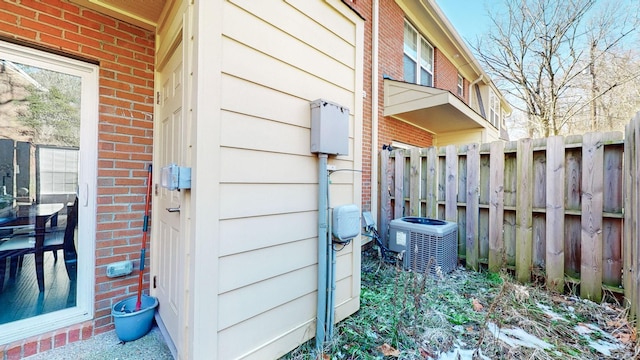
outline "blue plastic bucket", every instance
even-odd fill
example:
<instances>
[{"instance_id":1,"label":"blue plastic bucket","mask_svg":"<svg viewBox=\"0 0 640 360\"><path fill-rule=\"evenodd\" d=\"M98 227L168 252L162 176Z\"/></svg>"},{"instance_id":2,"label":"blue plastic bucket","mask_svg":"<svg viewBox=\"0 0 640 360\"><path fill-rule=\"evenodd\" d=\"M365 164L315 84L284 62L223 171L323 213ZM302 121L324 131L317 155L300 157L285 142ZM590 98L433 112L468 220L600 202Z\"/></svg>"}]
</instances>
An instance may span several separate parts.
<instances>
[{"instance_id":1,"label":"blue plastic bucket","mask_svg":"<svg viewBox=\"0 0 640 360\"><path fill-rule=\"evenodd\" d=\"M141 307L139 311L135 311L137 299L137 296L125 299L115 304L112 308L112 315L114 319L115 329L117 335L120 340L126 342L135 340L147 334L150 330L152 326L155 310L158 306L158 302L157 298L150 296L142 295L141 300Z\"/></svg>"}]
</instances>

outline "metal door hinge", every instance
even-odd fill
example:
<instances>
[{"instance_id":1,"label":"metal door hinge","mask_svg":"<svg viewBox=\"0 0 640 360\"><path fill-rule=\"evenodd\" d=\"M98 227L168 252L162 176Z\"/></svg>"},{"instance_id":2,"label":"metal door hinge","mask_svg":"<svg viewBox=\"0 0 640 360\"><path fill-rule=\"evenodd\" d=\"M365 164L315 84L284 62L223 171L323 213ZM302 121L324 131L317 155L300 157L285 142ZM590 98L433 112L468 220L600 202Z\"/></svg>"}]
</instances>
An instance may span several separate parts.
<instances>
[{"instance_id":1,"label":"metal door hinge","mask_svg":"<svg viewBox=\"0 0 640 360\"><path fill-rule=\"evenodd\" d=\"M160 93L158 90L156 97L156 104L159 105L160 105Z\"/></svg>"},{"instance_id":2,"label":"metal door hinge","mask_svg":"<svg viewBox=\"0 0 640 360\"><path fill-rule=\"evenodd\" d=\"M156 276L153 276L153 288L155 289L157 287L156 284Z\"/></svg>"}]
</instances>

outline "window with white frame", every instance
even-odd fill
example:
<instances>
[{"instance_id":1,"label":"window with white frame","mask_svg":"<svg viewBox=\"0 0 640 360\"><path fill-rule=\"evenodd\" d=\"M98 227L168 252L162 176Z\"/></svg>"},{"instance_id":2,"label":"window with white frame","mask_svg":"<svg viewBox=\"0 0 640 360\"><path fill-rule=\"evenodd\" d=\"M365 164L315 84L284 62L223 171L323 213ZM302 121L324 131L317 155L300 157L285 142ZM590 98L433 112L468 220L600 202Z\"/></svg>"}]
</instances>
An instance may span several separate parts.
<instances>
[{"instance_id":1,"label":"window with white frame","mask_svg":"<svg viewBox=\"0 0 640 360\"><path fill-rule=\"evenodd\" d=\"M404 54L403 58L404 72L404 80L408 82L429 86L433 86L433 75L434 53L434 48L415 30L416 29L405 20L404 27Z\"/></svg>"},{"instance_id":2,"label":"window with white frame","mask_svg":"<svg viewBox=\"0 0 640 360\"><path fill-rule=\"evenodd\" d=\"M489 119L490 123L497 128L500 128L500 116L501 112L500 107L500 101L498 97L495 92L491 90L489 100L490 104Z\"/></svg>"},{"instance_id":3,"label":"window with white frame","mask_svg":"<svg viewBox=\"0 0 640 360\"><path fill-rule=\"evenodd\" d=\"M465 96L464 95L464 80L461 74L458 74L457 89L457 95L461 97Z\"/></svg>"}]
</instances>

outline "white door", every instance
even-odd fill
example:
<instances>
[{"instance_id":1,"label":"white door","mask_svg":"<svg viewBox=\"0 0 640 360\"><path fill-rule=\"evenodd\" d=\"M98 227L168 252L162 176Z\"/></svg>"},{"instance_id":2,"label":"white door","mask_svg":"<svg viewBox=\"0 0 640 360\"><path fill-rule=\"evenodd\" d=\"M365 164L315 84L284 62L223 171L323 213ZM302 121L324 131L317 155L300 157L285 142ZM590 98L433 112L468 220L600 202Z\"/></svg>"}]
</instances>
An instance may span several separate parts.
<instances>
[{"instance_id":1,"label":"white door","mask_svg":"<svg viewBox=\"0 0 640 360\"><path fill-rule=\"evenodd\" d=\"M167 57L159 71L156 88L157 94L157 113L154 137L154 201L153 206L155 215L151 248L154 263L151 284L153 292L159 301L159 316L179 353L182 348L184 335L182 329L185 299L184 286L186 279L185 263L186 243L181 227L183 219L180 209L185 197L185 191L171 191L160 186L160 168L172 163L184 165L184 130L183 91L184 87L183 64L183 46L180 42Z\"/></svg>"}]
</instances>

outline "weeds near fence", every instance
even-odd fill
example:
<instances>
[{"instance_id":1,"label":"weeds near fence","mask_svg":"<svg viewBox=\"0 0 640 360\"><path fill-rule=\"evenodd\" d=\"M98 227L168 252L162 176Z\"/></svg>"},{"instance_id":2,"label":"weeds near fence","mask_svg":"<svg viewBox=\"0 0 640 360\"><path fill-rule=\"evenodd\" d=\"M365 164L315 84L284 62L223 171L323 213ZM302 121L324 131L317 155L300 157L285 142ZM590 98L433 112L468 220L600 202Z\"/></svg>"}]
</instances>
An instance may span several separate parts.
<instances>
[{"instance_id":1,"label":"weeds near fence","mask_svg":"<svg viewBox=\"0 0 640 360\"><path fill-rule=\"evenodd\" d=\"M362 263L361 308L357 313L336 325L334 340L318 353L314 348L315 341L311 340L285 356L283 359L300 360L323 359L438 359L448 353L449 358L473 359L637 359L635 332L632 325L626 321L626 310L612 304L598 304L572 296L550 293L537 286L524 286L517 283L506 273L471 272L460 268L449 274L424 275L382 262L370 254L364 253ZM530 336L519 341L537 343L538 347L529 347L518 343L518 336ZM599 345L612 344L607 355L597 350Z\"/></svg>"}]
</instances>

